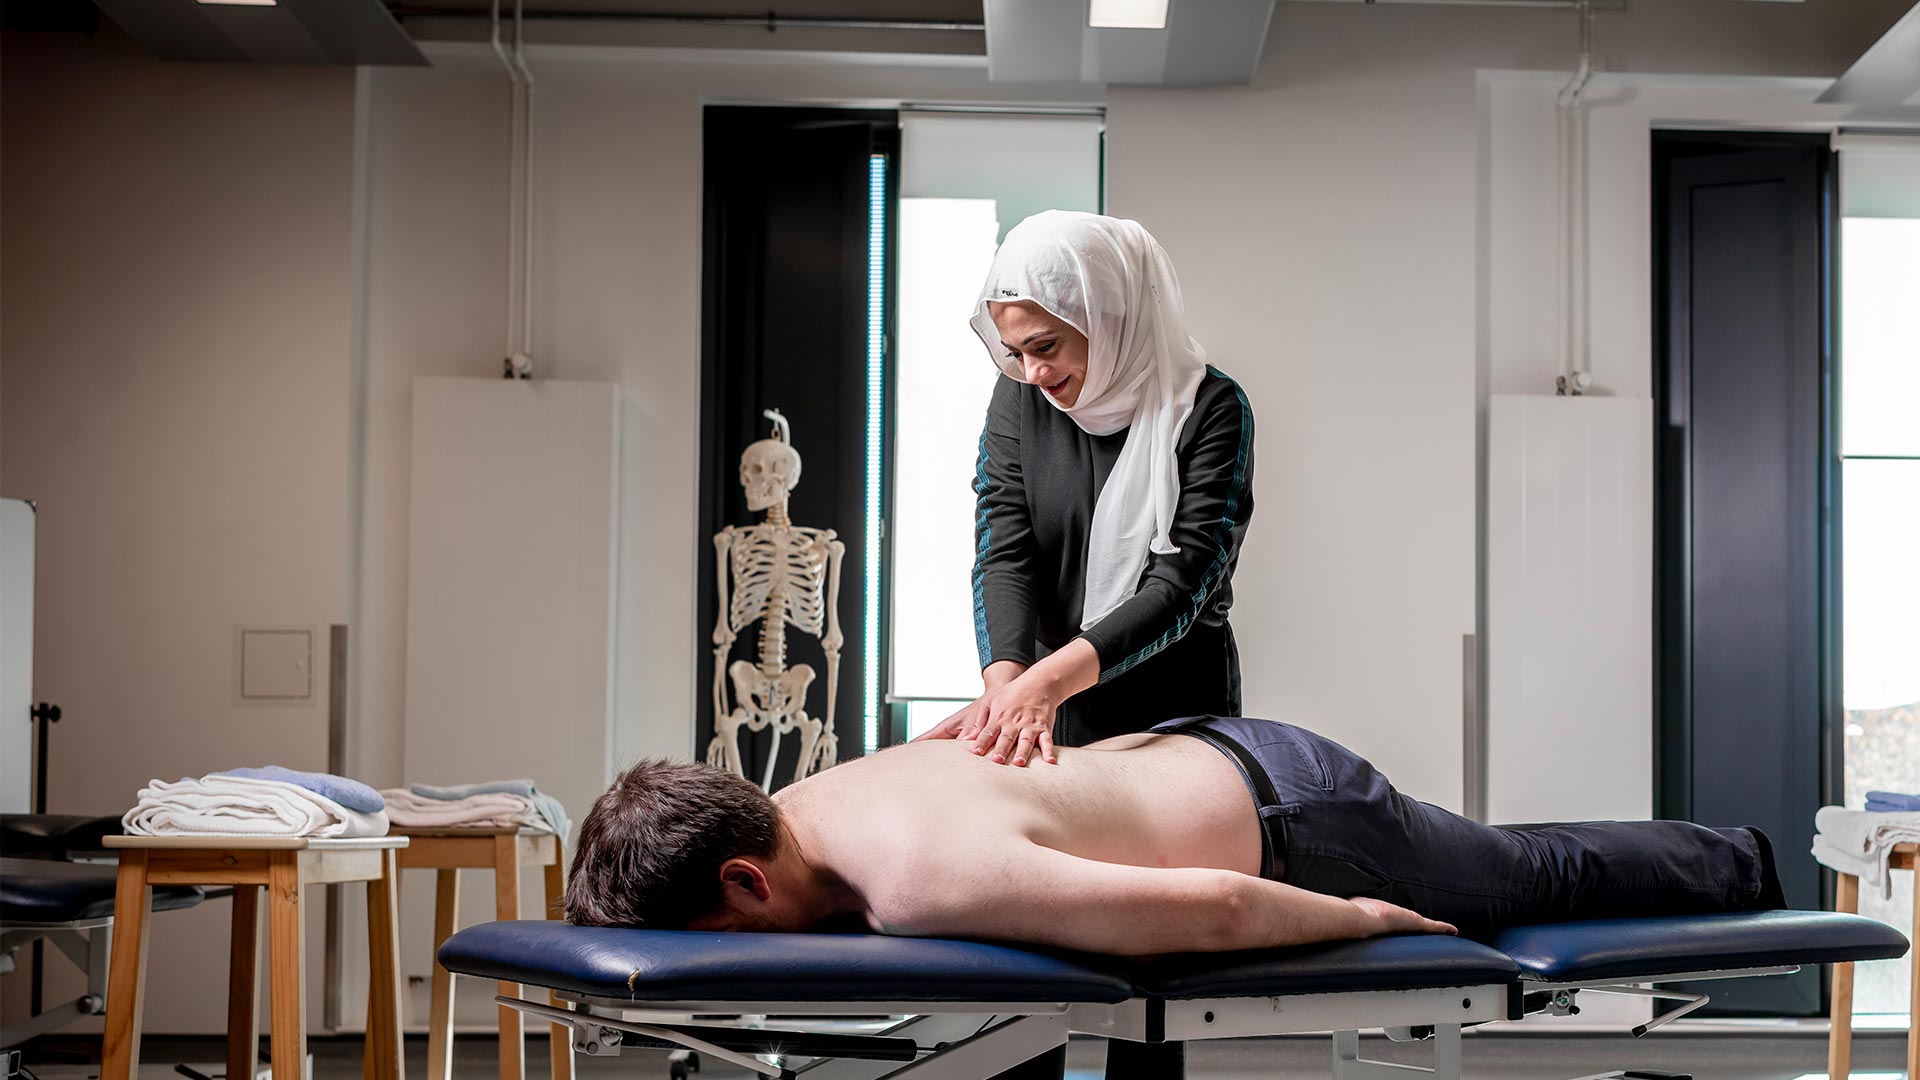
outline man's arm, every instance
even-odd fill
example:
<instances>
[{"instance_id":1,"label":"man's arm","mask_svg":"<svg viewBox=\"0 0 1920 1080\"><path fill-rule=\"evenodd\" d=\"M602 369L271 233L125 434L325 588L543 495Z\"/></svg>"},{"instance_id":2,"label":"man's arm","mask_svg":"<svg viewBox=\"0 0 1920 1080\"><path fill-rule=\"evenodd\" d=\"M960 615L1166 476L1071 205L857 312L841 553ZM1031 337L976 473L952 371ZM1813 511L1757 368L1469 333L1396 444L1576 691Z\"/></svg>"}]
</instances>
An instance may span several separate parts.
<instances>
[{"instance_id":1,"label":"man's arm","mask_svg":"<svg viewBox=\"0 0 1920 1080\"><path fill-rule=\"evenodd\" d=\"M1012 851L969 866L947 864L900 868L887 895L871 896L875 920L884 932L907 935L998 939L1125 956L1225 951L1367 937L1394 932L1453 933L1455 928L1381 901L1335 898L1228 870L1132 867L1081 858L1025 842ZM968 856L989 854L984 847L966 851Z\"/></svg>"}]
</instances>

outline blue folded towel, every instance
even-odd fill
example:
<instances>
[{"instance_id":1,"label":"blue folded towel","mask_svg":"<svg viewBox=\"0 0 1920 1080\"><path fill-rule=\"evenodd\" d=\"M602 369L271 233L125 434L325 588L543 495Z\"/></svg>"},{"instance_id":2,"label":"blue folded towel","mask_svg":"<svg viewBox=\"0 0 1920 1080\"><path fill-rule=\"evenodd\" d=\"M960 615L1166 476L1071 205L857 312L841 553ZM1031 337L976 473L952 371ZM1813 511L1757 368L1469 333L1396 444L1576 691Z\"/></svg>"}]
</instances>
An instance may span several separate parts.
<instances>
[{"instance_id":1,"label":"blue folded towel","mask_svg":"<svg viewBox=\"0 0 1920 1080\"><path fill-rule=\"evenodd\" d=\"M1911 812L1920 811L1920 795L1908 794L1880 791L1868 791L1865 810L1877 812Z\"/></svg>"},{"instance_id":2,"label":"blue folded towel","mask_svg":"<svg viewBox=\"0 0 1920 1080\"><path fill-rule=\"evenodd\" d=\"M445 801L456 801L473 796L487 794L507 794L527 799L532 808L555 834L565 837L569 834L571 823L562 804L552 796L539 792L531 780L518 779L481 782L463 785L441 786L414 783L410 788L414 795L424 798Z\"/></svg>"},{"instance_id":3,"label":"blue folded towel","mask_svg":"<svg viewBox=\"0 0 1920 1080\"><path fill-rule=\"evenodd\" d=\"M382 812L386 807L385 801L376 790L355 780L331 774L297 771L274 765L230 769L214 774L251 779L277 781L295 785L331 800L348 809L367 814Z\"/></svg>"}]
</instances>

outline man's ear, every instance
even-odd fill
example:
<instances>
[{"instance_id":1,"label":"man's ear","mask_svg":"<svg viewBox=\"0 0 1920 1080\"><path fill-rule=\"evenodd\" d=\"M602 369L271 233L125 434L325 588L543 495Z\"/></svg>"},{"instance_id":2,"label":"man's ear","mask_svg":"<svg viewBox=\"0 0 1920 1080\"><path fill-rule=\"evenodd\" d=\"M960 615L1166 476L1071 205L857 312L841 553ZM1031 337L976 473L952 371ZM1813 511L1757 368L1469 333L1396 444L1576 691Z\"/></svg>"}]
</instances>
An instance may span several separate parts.
<instances>
[{"instance_id":1,"label":"man's ear","mask_svg":"<svg viewBox=\"0 0 1920 1080\"><path fill-rule=\"evenodd\" d=\"M743 902L748 896L735 896L735 890L750 895L753 900L764 903L771 899L771 887L765 871L753 862L743 858L733 858L724 862L720 868L723 895Z\"/></svg>"}]
</instances>

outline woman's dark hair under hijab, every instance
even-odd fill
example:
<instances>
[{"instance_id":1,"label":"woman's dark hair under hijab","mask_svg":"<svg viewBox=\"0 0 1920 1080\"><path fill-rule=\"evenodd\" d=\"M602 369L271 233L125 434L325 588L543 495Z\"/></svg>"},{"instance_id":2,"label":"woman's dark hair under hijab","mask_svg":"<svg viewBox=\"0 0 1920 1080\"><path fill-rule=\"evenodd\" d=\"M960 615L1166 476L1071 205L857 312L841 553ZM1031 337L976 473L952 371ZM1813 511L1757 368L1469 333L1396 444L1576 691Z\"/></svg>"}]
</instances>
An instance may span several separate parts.
<instances>
[{"instance_id":1,"label":"woman's dark hair under hijab","mask_svg":"<svg viewBox=\"0 0 1920 1080\"><path fill-rule=\"evenodd\" d=\"M595 803L582 824L567 883L565 902L567 920L577 925L677 929L720 906L719 865L734 857L771 857L779 846L779 812L765 792L738 775L707 765L651 759L629 767Z\"/></svg>"}]
</instances>

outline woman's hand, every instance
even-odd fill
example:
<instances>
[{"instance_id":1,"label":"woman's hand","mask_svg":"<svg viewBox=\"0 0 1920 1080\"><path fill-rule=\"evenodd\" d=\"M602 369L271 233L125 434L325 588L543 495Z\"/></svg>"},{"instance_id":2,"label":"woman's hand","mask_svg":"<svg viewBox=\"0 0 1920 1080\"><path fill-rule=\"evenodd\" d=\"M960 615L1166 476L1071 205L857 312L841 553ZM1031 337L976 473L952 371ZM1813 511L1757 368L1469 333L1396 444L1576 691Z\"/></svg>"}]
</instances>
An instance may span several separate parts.
<instances>
[{"instance_id":1,"label":"woman's hand","mask_svg":"<svg viewBox=\"0 0 1920 1080\"><path fill-rule=\"evenodd\" d=\"M1397 933L1418 933L1456 935L1458 931L1453 925L1425 918L1410 910L1381 900L1363 897L1348 898L1348 902L1361 910L1370 936Z\"/></svg>"},{"instance_id":2,"label":"woman's hand","mask_svg":"<svg viewBox=\"0 0 1920 1080\"><path fill-rule=\"evenodd\" d=\"M1028 666L1014 661L1002 660L989 665L982 673L985 692L992 692L1012 682L1028 670ZM910 741L953 739L959 738L963 722L970 714L969 709L964 708Z\"/></svg>"},{"instance_id":3,"label":"woman's hand","mask_svg":"<svg viewBox=\"0 0 1920 1080\"><path fill-rule=\"evenodd\" d=\"M1023 767L1037 748L1047 763L1058 763L1052 742L1052 722L1057 704L1046 704L1044 689L1037 698L1026 696L1032 693L1031 686L1016 676L996 681L990 678L986 693L913 740L944 739L974 740L976 755L994 751L993 761L1008 764L1010 751L1012 764Z\"/></svg>"},{"instance_id":4,"label":"woman's hand","mask_svg":"<svg viewBox=\"0 0 1920 1080\"><path fill-rule=\"evenodd\" d=\"M1097 651L1083 638L1077 638L1028 669L1010 661L995 662L982 673L986 689L983 695L922 735L921 739L953 738L974 741L974 752L997 762L1025 766L1037 752L1050 765L1058 761L1052 738L1053 719L1061 702L1098 682L1100 669Z\"/></svg>"},{"instance_id":5,"label":"woman's hand","mask_svg":"<svg viewBox=\"0 0 1920 1080\"><path fill-rule=\"evenodd\" d=\"M987 756L996 763L1025 766L1036 752L1049 764L1058 763L1052 740L1052 729L1059 702L1044 680L1032 677L1030 672L986 693L942 723L942 728L952 724L955 738L972 741L974 754Z\"/></svg>"}]
</instances>

